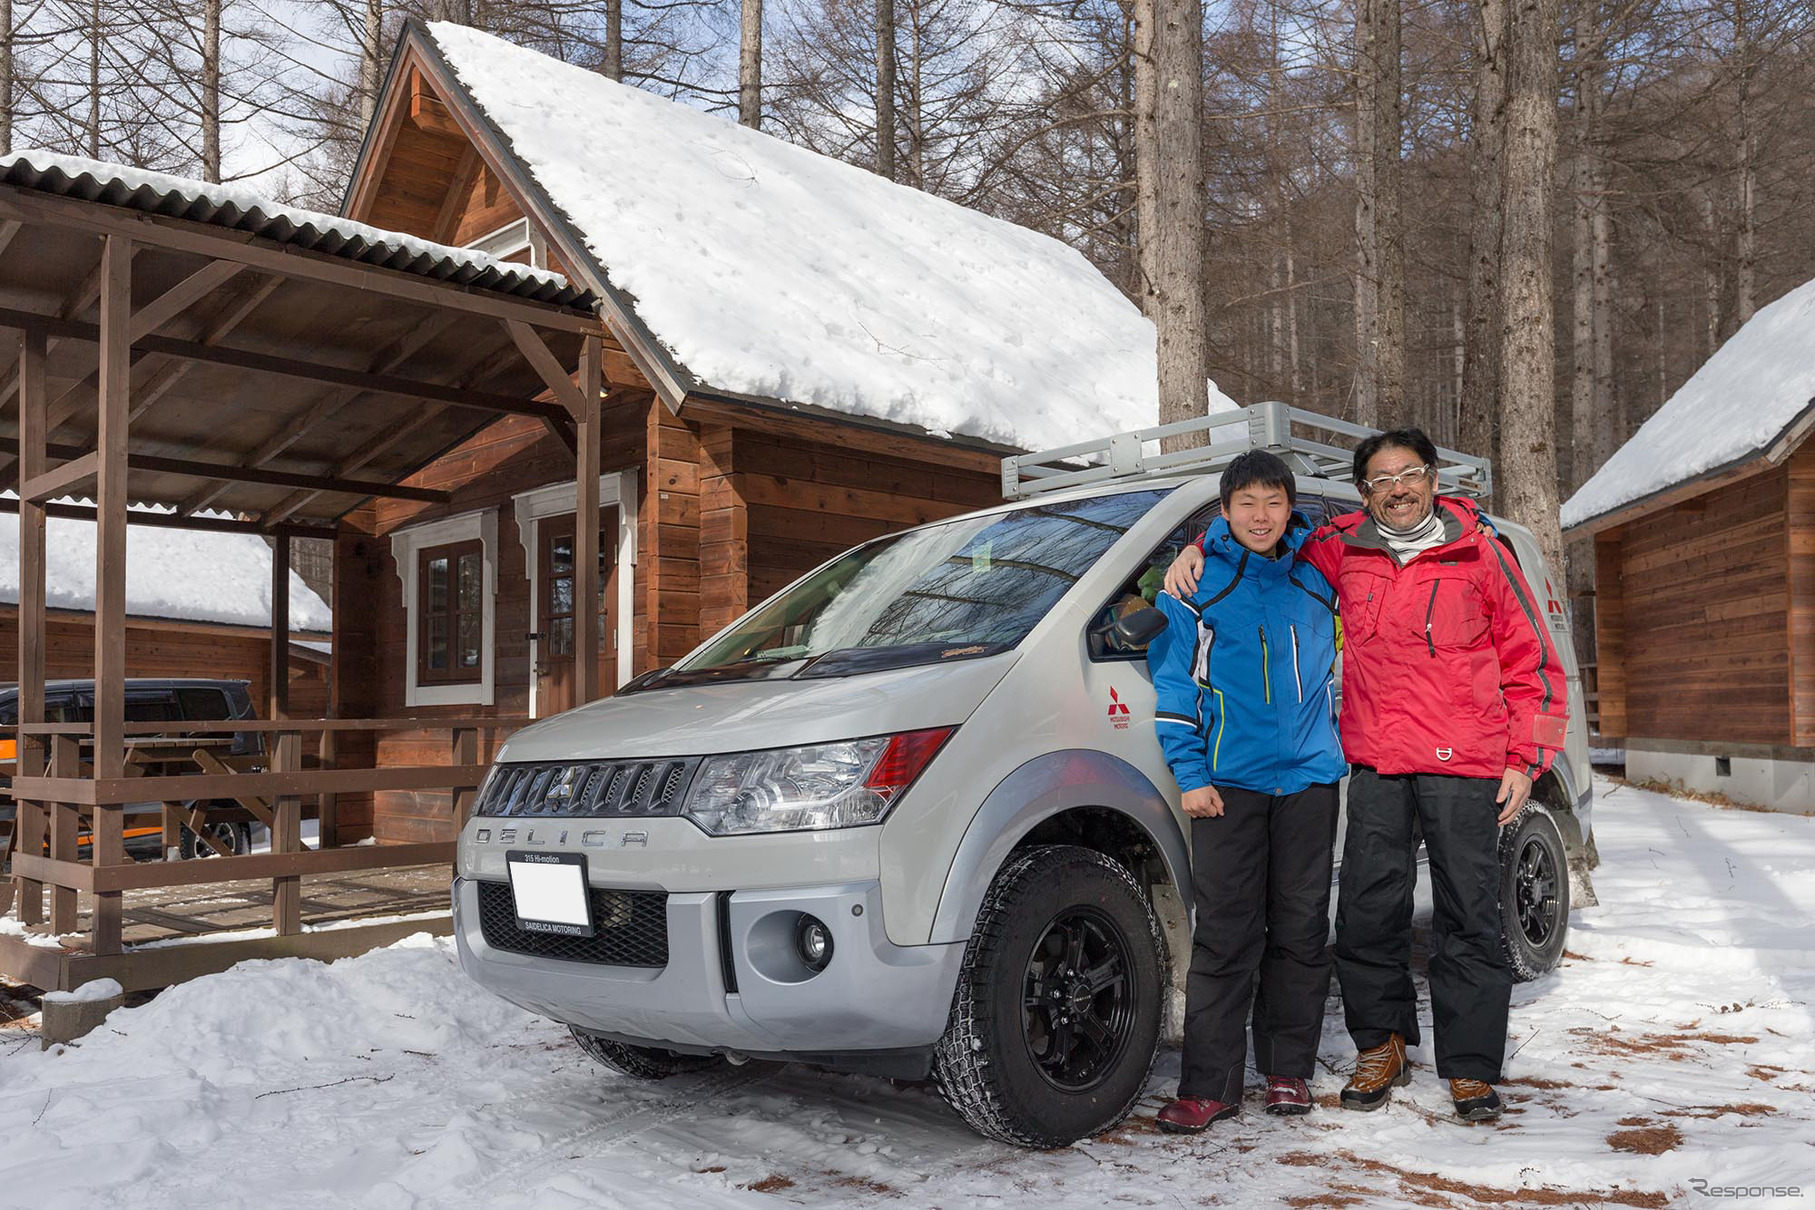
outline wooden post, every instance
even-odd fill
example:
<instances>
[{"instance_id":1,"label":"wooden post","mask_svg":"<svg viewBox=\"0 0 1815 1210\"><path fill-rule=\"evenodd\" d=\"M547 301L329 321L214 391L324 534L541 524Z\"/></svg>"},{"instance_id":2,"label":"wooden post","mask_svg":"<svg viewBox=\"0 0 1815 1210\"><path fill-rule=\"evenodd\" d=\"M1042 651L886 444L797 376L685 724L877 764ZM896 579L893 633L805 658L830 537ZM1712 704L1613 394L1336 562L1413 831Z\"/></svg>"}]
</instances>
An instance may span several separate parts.
<instances>
[{"instance_id":1,"label":"wooden post","mask_svg":"<svg viewBox=\"0 0 1815 1210\"><path fill-rule=\"evenodd\" d=\"M56 861L75 862L78 857L79 810L74 804L50 803L50 857ZM50 932L59 935L75 932L78 920L77 891L66 887L53 887L50 896ZM50 776L54 778L74 778L79 776L79 741L76 736L59 735L52 737L50 745Z\"/></svg>"},{"instance_id":2,"label":"wooden post","mask_svg":"<svg viewBox=\"0 0 1815 1210\"><path fill-rule=\"evenodd\" d=\"M318 849L324 850L338 847L337 794L325 791L318 795ZM318 766L323 769L337 768L337 732L327 729L320 734L318 753Z\"/></svg>"},{"instance_id":3,"label":"wooden post","mask_svg":"<svg viewBox=\"0 0 1815 1210\"><path fill-rule=\"evenodd\" d=\"M18 724L44 722L46 513L43 504L21 500L19 511L20 537L20 577L18 603ZM23 334L19 382L19 483L24 483L45 471L46 403L45 365L48 342L43 330L28 330ZM15 817L15 850L36 856L42 851L48 824L45 804L38 801L17 801ZM25 735L22 729L16 735L16 776L42 775L45 763L45 737ZM44 921L42 883L18 878L20 921L30 926Z\"/></svg>"},{"instance_id":4,"label":"wooden post","mask_svg":"<svg viewBox=\"0 0 1815 1210\"><path fill-rule=\"evenodd\" d=\"M584 339L578 376L582 407L574 417L577 441L576 462L575 599L574 614L577 705L589 702L599 697L599 523L601 343L595 336Z\"/></svg>"},{"instance_id":5,"label":"wooden post","mask_svg":"<svg viewBox=\"0 0 1815 1210\"><path fill-rule=\"evenodd\" d=\"M292 794L275 797L271 847L272 854L301 852L301 832L301 797ZM273 923L278 936L294 935L301 932L300 907L300 875L273 877ZM273 746L269 767L272 772L295 772L300 766L300 733L291 731L273 733Z\"/></svg>"},{"instance_id":6,"label":"wooden post","mask_svg":"<svg viewBox=\"0 0 1815 1210\"><path fill-rule=\"evenodd\" d=\"M1604 740L1625 738L1628 728L1624 658L1626 649L1622 546L1618 530L1596 535L1595 611L1596 625L1596 679L1598 699L1599 735Z\"/></svg>"},{"instance_id":7,"label":"wooden post","mask_svg":"<svg viewBox=\"0 0 1815 1210\"><path fill-rule=\"evenodd\" d=\"M93 807L91 845L91 865L96 868L121 865L128 863L123 844L123 807L119 804L102 804ZM123 917L123 891L104 891L95 893L91 931L91 951L100 956L118 955L122 949Z\"/></svg>"},{"instance_id":8,"label":"wooden post","mask_svg":"<svg viewBox=\"0 0 1815 1210\"><path fill-rule=\"evenodd\" d=\"M478 732L476 728L459 727L453 730L451 738L451 763L455 765L473 765L479 763L478 748ZM475 803L476 789L454 789L452 809L455 835L459 834L470 817Z\"/></svg>"},{"instance_id":9,"label":"wooden post","mask_svg":"<svg viewBox=\"0 0 1815 1210\"><path fill-rule=\"evenodd\" d=\"M124 769L125 596L127 537L127 450L131 336L130 241L122 235L105 236L100 271L100 303L97 447L97 552L95 604L93 776L99 780L120 778Z\"/></svg>"},{"instance_id":10,"label":"wooden post","mask_svg":"<svg viewBox=\"0 0 1815 1210\"><path fill-rule=\"evenodd\" d=\"M269 665L268 716L273 720L288 717L289 693L289 585L292 535L288 527L280 527L273 532L271 599L271 635Z\"/></svg>"}]
</instances>

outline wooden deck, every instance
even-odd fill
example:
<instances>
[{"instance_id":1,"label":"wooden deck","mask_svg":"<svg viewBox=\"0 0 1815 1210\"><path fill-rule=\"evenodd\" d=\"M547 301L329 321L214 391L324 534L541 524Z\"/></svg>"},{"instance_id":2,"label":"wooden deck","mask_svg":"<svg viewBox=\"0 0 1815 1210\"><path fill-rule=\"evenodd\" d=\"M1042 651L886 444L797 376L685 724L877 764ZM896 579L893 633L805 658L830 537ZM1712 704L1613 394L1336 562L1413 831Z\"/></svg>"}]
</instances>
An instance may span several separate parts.
<instances>
[{"instance_id":1,"label":"wooden deck","mask_svg":"<svg viewBox=\"0 0 1815 1210\"><path fill-rule=\"evenodd\" d=\"M115 978L129 991L157 987L227 969L236 962L252 958L305 957L327 960L362 953L420 931L446 936L451 930L449 903L450 867L437 865L304 875L301 880L302 932L279 937L272 926L273 884L270 878L136 891L126 894L123 910L123 949L119 955L98 956L74 947L52 948L15 934L0 935L0 970L43 990L69 990L93 978ZM90 930L94 896L79 896L78 933Z\"/></svg>"}]
</instances>

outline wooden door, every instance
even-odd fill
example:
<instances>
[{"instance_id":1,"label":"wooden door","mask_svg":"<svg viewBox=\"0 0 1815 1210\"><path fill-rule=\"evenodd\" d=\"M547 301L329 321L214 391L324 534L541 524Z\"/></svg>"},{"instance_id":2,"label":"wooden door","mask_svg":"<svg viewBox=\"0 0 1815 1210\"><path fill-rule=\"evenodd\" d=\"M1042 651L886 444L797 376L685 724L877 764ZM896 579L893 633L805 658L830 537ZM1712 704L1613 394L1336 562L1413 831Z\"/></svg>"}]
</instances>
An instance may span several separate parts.
<instances>
[{"instance_id":1,"label":"wooden door","mask_svg":"<svg viewBox=\"0 0 1815 1210\"><path fill-rule=\"evenodd\" d=\"M537 700L536 715L543 718L576 705L575 549L576 521L574 513L541 518L538 525ZM599 531L599 619L598 683L603 694L615 686L617 569L614 556L617 531L617 509L602 508Z\"/></svg>"}]
</instances>

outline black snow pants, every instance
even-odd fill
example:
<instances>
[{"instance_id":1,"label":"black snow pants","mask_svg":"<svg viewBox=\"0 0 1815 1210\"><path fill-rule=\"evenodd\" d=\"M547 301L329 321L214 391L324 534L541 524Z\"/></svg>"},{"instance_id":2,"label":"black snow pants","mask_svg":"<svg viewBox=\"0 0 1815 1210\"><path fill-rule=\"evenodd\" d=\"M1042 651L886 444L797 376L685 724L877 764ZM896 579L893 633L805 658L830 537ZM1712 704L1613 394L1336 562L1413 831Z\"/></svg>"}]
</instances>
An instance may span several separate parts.
<instances>
[{"instance_id":1,"label":"black snow pants","mask_svg":"<svg viewBox=\"0 0 1815 1210\"><path fill-rule=\"evenodd\" d=\"M1189 975L1179 1096L1235 1104L1241 1099L1250 1002L1256 1066L1263 1074L1309 1078L1313 1073L1331 975L1327 948L1329 903L1338 802L1337 786L1332 782L1280 797L1231 787L1217 787L1226 807L1222 817L1192 819L1195 920Z\"/></svg>"},{"instance_id":2,"label":"black snow pants","mask_svg":"<svg viewBox=\"0 0 1815 1210\"><path fill-rule=\"evenodd\" d=\"M1336 931L1336 970L1343 1000L1346 1025L1358 1050L1377 1048L1395 1031L1411 1045L1421 1041L1410 963L1417 821L1428 853L1434 908L1429 975L1438 1076L1445 1079L1470 1078L1492 1083L1499 1079L1504 1054L1512 979L1500 941L1497 779L1422 774L1382 776L1369 767L1355 766L1350 779Z\"/></svg>"}]
</instances>

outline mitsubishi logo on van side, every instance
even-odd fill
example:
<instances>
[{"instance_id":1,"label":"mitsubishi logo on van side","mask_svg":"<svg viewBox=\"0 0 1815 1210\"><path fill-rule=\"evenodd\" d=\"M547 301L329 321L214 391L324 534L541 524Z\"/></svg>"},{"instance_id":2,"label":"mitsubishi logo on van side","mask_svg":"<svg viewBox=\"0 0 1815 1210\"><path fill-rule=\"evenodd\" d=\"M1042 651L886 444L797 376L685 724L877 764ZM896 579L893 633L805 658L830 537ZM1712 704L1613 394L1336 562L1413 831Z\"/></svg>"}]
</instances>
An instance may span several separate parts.
<instances>
[{"instance_id":1,"label":"mitsubishi logo on van side","mask_svg":"<svg viewBox=\"0 0 1815 1210\"><path fill-rule=\"evenodd\" d=\"M1126 704L1121 701L1115 687L1110 688L1110 704L1107 712L1116 729L1127 729L1130 724L1130 711Z\"/></svg>"}]
</instances>

